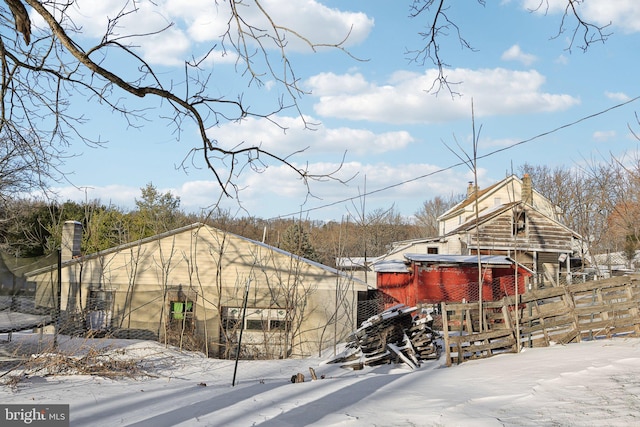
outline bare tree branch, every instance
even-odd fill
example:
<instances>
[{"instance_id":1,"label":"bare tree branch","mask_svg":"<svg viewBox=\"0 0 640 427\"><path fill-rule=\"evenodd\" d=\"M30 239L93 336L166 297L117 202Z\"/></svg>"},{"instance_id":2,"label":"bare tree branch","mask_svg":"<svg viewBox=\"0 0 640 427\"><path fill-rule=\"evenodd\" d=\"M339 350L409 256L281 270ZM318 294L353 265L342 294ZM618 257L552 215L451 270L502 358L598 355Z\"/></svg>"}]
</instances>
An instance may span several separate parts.
<instances>
[{"instance_id":1,"label":"bare tree branch","mask_svg":"<svg viewBox=\"0 0 640 427\"><path fill-rule=\"evenodd\" d=\"M579 9L580 5L584 3L584 0L566 0L567 2L557 33L552 39L560 37L565 31L569 30L571 34L570 39L571 40L567 50L570 52L576 43L577 39L582 39L582 44L576 46L585 52L593 44L599 42L605 43L611 33L604 33L605 29L609 27L611 23L604 26L599 26L585 20L582 15ZM545 15L549 9L549 0L540 0L539 5L535 8L529 9L533 12L544 10ZM572 20L576 20L572 28L569 27Z\"/></svg>"},{"instance_id":2,"label":"bare tree branch","mask_svg":"<svg viewBox=\"0 0 640 427\"><path fill-rule=\"evenodd\" d=\"M424 66L428 63L432 64L438 71L437 75L428 91L437 94L445 87L451 95L460 95L455 90L455 85L461 82L450 81L446 71L451 65L444 59L441 49L443 40L450 36L450 32L454 33L461 47L465 50L477 51L463 35L460 28L450 16L449 11L452 4L459 9L468 9L472 6L467 2L454 2L446 0L413 0L410 10L410 18L424 18L427 23L426 31L418 33L424 42L421 48L407 51L409 61ZM600 26L586 20L580 10L580 6L586 0L565 0L566 4L557 34L551 38L556 38L568 31L571 32L569 51L581 40L577 47L585 51L593 44L599 42L605 43L611 33L604 32L609 25ZM533 12L542 12L546 14L549 9L549 0L539 0L538 6L529 10ZM478 5L485 6L485 0L477 0Z\"/></svg>"},{"instance_id":3,"label":"bare tree branch","mask_svg":"<svg viewBox=\"0 0 640 427\"><path fill-rule=\"evenodd\" d=\"M72 96L79 95L86 99L93 99L124 118L130 127L142 127L141 122L149 121L148 112L155 107L170 108L171 113L165 117L172 125L177 139L188 122L196 125L200 142L191 148L191 153L199 153L206 168L211 171L225 196L237 197L237 173L248 167L259 173L268 163L283 164L292 169L300 177L310 194L309 181L327 178L295 165L283 155L264 150L260 145L248 146L239 142L219 141L211 137L213 129L223 123L241 121L248 117L266 119L285 130L278 122L277 114L288 108L294 108L307 128L315 125L306 121L298 105L298 100L304 95L287 54L287 35L303 41L314 51L320 47L331 47L346 52L343 41L337 44L315 44L298 32L277 24L259 1L231 0L225 1L230 11L227 30L220 40L220 44L210 47L204 58L184 62L184 82L164 82L153 66L139 54L132 42L159 34L171 28L172 22L152 33L120 35L123 19L141 13L135 0L126 1L114 17L109 17L103 34L94 46L84 46L90 38L73 21L72 8L75 0L4 0L10 11L0 9L0 62L2 66L2 99L0 123L0 138L13 138L26 134L36 149L54 155L79 140L90 145L105 145L104 141L90 137L82 127L86 120L83 116L70 114ZM262 85L264 79L274 80L283 87L287 99L281 98L276 106L264 112L252 112L240 93L236 99L209 95L214 78L211 72L203 68L204 60L217 50L227 55L227 45L236 56L240 74L249 78L249 84ZM260 12L260 18L268 23L264 29L244 19L246 5ZM123 72L109 65L108 55L123 57L135 72ZM45 28L33 28L25 4L45 22ZM276 70L271 53L274 48L278 50L282 68ZM142 107L132 108L130 99L147 99ZM12 35L21 34L27 46L21 44Z\"/></svg>"}]
</instances>

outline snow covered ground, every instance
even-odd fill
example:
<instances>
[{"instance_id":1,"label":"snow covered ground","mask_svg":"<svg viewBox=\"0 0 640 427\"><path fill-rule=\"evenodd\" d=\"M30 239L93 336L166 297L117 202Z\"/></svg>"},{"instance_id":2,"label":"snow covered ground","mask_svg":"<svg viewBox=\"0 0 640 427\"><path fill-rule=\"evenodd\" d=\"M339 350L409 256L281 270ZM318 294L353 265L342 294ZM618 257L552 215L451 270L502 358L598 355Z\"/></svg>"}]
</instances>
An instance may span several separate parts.
<instances>
[{"instance_id":1,"label":"snow covered ground","mask_svg":"<svg viewBox=\"0 0 640 427\"><path fill-rule=\"evenodd\" d=\"M519 354L506 354L447 368L441 360L426 362L414 372L401 365L386 365L353 371L324 363L326 358L267 361L239 361L236 385L232 386L234 361L208 359L196 354L180 352L150 341L80 341L61 336L59 342L62 349L77 348L77 354L90 345L110 346L114 358L139 360L148 376L124 377L116 379L86 375L47 375L44 370L0 387L0 401L4 404L70 404L70 426L81 426L377 426L627 426L640 424L640 339L620 338L545 348L527 349ZM291 376L299 372L305 375L305 383L291 383ZM34 337L27 334L14 334L13 343ZM19 371L13 371L0 378L3 384ZM310 379L309 367L314 368L319 378L314 381Z\"/></svg>"}]
</instances>

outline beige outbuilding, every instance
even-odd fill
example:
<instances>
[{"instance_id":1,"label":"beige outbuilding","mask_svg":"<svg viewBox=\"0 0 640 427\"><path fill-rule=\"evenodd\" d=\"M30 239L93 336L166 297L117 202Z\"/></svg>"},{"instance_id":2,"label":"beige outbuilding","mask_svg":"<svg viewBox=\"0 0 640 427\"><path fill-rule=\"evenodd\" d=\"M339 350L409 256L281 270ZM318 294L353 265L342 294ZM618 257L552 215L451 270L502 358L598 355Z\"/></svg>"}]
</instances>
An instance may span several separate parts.
<instances>
[{"instance_id":1,"label":"beige outbuilding","mask_svg":"<svg viewBox=\"0 0 640 427\"><path fill-rule=\"evenodd\" d=\"M199 349L214 357L235 357L240 339L241 358L301 357L316 354L341 342L357 327L358 296L367 294L366 284L342 272L265 244L198 223L148 238L89 255L80 254L81 223L68 221L64 226L60 263L30 273L26 279L36 285L36 304L56 310L59 305L59 332L73 334L109 334L121 337L154 339L191 349Z\"/></svg>"}]
</instances>

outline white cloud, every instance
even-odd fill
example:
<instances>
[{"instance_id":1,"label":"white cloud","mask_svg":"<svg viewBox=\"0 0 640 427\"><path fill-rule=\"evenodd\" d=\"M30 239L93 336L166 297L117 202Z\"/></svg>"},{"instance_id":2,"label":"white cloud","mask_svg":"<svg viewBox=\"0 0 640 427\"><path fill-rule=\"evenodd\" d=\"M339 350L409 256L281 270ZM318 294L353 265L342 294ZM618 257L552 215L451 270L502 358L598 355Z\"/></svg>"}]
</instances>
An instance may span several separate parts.
<instances>
[{"instance_id":1,"label":"white cloud","mask_svg":"<svg viewBox=\"0 0 640 427\"><path fill-rule=\"evenodd\" d=\"M204 54L213 43L217 44L218 58L222 58L223 46L230 49L231 45L229 38L222 45L222 36L229 30L235 43L239 42L235 23L231 18L228 2L216 2L209 0L139 0L135 2L128 0L76 0L66 12L70 16L76 27L80 27L86 37L102 38L109 24L109 20L119 16L118 24L114 29L114 36L121 37L120 42L133 44L141 52L144 59L153 64L175 65L191 59L192 54ZM328 7L314 0L298 0L293 8L288 0L263 0L260 5L280 27L279 33L285 35L288 51L313 52L306 42L283 28L289 28L312 43L335 44L346 40L343 47L349 47L363 42L373 29L374 21L364 13L343 11ZM243 18L248 25L274 33L270 23L254 3L239 4ZM265 37L262 42L267 49L279 49L274 43L270 45ZM36 25L42 26L43 20L34 13L32 19Z\"/></svg>"},{"instance_id":2,"label":"white cloud","mask_svg":"<svg viewBox=\"0 0 640 427\"><path fill-rule=\"evenodd\" d=\"M603 26L607 25L611 23L615 26L621 28L628 33L640 32L640 8L636 0L618 0L614 1L608 0L591 0L581 5L581 7L584 11L585 18Z\"/></svg>"},{"instance_id":3,"label":"white cloud","mask_svg":"<svg viewBox=\"0 0 640 427\"><path fill-rule=\"evenodd\" d=\"M561 12L565 10L567 4L567 0L547 0L543 1L537 0L521 0L524 8L531 11L535 11L541 13L556 13Z\"/></svg>"},{"instance_id":4,"label":"white cloud","mask_svg":"<svg viewBox=\"0 0 640 427\"><path fill-rule=\"evenodd\" d=\"M160 34L155 34L147 37L144 46L145 51L144 55L146 62L171 66L178 66L185 63L186 55L190 48L191 44L184 32L172 28L170 28Z\"/></svg>"},{"instance_id":5,"label":"white cloud","mask_svg":"<svg viewBox=\"0 0 640 427\"><path fill-rule=\"evenodd\" d=\"M197 212L201 209L205 209L217 203L223 202L225 198L222 194L219 184L215 181L211 180L197 180L184 182L181 186L171 190L173 194L178 195L181 200L181 208L188 212Z\"/></svg>"},{"instance_id":6,"label":"white cloud","mask_svg":"<svg viewBox=\"0 0 640 427\"><path fill-rule=\"evenodd\" d=\"M622 92L611 92L605 91L605 96L609 99L616 101L623 102L629 101L631 98L626 94Z\"/></svg>"},{"instance_id":7,"label":"white cloud","mask_svg":"<svg viewBox=\"0 0 640 427\"><path fill-rule=\"evenodd\" d=\"M310 51L309 44L285 29L289 29L314 43L339 43L345 40L345 48L360 43L367 38L373 27L374 21L363 13L342 11L328 7L314 0L297 0L293 8L290 0L264 0L260 4L272 21L280 26L279 32L287 38L287 49L299 51ZM218 40L230 28L232 32L236 31L233 20L229 20L231 15L228 2L218 2L214 5L210 0L201 0L185 2L181 0L165 0L166 9L170 16L177 17L184 21L190 36L198 42ZM272 25L266 18L264 14L253 2L240 4L239 9L244 20L255 28L271 31Z\"/></svg>"},{"instance_id":8,"label":"white cloud","mask_svg":"<svg viewBox=\"0 0 640 427\"><path fill-rule=\"evenodd\" d=\"M345 41L344 46L349 47L359 44L367 38L374 25L374 20L362 12L350 12L328 7L314 0L297 0L294 5L288 0L268 0L263 2L263 6L275 23L291 29L314 43L336 44ZM288 48L304 51L311 51L306 43L290 33L287 39L289 43ZM267 27L265 22L263 28Z\"/></svg>"},{"instance_id":9,"label":"white cloud","mask_svg":"<svg viewBox=\"0 0 640 427\"><path fill-rule=\"evenodd\" d=\"M427 92L437 75L435 70L428 70L422 74L403 71L396 73L384 84L376 84L364 81L361 76L348 75L322 75L318 78L312 78L307 81L318 101L314 107L317 114L324 117L335 117L354 120L363 120L387 123L435 123L468 118L471 111L471 100L473 99L476 117L513 114L562 111L580 103L579 99L567 94L554 94L542 92L542 88L545 82L545 77L536 71L515 71L502 68L476 70L464 69L453 69L448 72L449 82L462 82L453 88L463 97L435 96ZM335 89L340 87L343 79L350 89L345 93L340 93Z\"/></svg>"},{"instance_id":10,"label":"white cloud","mask_svg":"<svg viewBox=\"0 0 640 427\"><path fill-rule=\"evenodd\" d=\"M287 130L284 131L270 121L251 118L244 120L240 123L235 122L226 124L211 130L211 135L221 142L228 141L242 141L245 146L259 146L265 150L285 156L300 150L305 150L304 156L328 154L340 155L346 151L350 155L378 154L403 149L415 141L408 131L390 131L378 133L362 128L350 128L346 127L328 128L324 126L316 119L312 117L305 117L307 123L316 123L315 130L305 129L301 117L271 117Z\"/></svg>"},{"instance_id":11,"label":"white cloud","mask_svg":"<svg viewBox=\"0 0 640 427\"><path fill-rule=\"evenodd\" d=\"M531 65L533 63L537 60L536 56L531 54L527 54L522 51L518 44L512 46L508 49L502 54L501 59L508 61L518 61L527 66Z\"/></svg>"},{"instance_id":12,"label":"white cloud","mask_svg":"<svg viewBox=\"0 0 640 427\"><path fill-rule=\"evenodd\" d=\"M319 90L323 96L341 95L350 94L359 94L376 88L374 84L366 81L365 77L359 73L338 75L331 72L324 72L311 77L306 82L306 86L310 87L312 91Z\"/></svg>"},{"instance_id":13,"label":"white cloud","mask_svg":"<svg viewBox=\"0 0 640 427\"><path fill-rule=\"evenodd\" d=\"M608 141L614 139L617 135L615 131L595 131L593 135L593 139L597 141L602 142Z\"/></svg>"},{"instance_id":14,"label":"white cloud","mask_svg":"<svg viewBox=\"0 0 640 427\"><path fill-rule=\"evenodd\" d=\"M299 175L286 165L273 166L260 173L244 173L238 177L236 182L239 189L238 200L221 196L220 188L215 180L200 180L186 181L174 187L157 187L160 192L169 192L180 198L182 210L189 213L198 213L216 206L241 216L257 215L265 219L281 215L288 215L311 209L308 214L311 218L334 219L347 209L353 209L352 198L359 206L359 197L363 194L366 180L367 199L367 209L388 208L393 205L405 215L411 215L423 201L439 195L446 196L464 192L468 181L472 178L467 170L443 170L438 166L426 163L409 163L394 165L379 163L364 163L354 161L341 164L333 162L319 162L295 165L315 175L331 174L339 180L323 179L318 181L310 180L308 188ZM55 188L58 201L72 200L78 202L98 200L103 204L115 206L127 210L135 209L135 199L140 197L140 188L135 186L111 185L110 186L62 187ZM486 173L479 169L480 178Z\"/></svg>"},{"instance_id":15,"label":"white cloud","mask_svg":"<svg viewBox=\"0 0 640 427\"><path fill-rule=\"evenodd\" d=\"M344 183L333 180L311 181L308 195L307 189L299 178L291 170L284 166L268 169L265 173L248 175L243 182L243 190L240 195L243 205L250 211L268 211L280 215L296 214L296 211L312 209L310 213L314 217L323 217L323 212L328 212L325 217L340 217L330 213L353 208L353 203L359 206L359 198L364 192L366 178L367 202L367 209L386 208L394 205L406 215L410 215L423 201L436 196L463 193L470 178L466 171L454 170L443 171L436 165L420 163L413 163L393 165L378 163L347 162L341 165L337 163L312 163L308 165L309 171L316 174L336 172L336 177L350 180ZM270 200L279 200L279 205L267 208L264 205ZM299 201L297 206L282 201Z\"/></svg>"}]
</instances>

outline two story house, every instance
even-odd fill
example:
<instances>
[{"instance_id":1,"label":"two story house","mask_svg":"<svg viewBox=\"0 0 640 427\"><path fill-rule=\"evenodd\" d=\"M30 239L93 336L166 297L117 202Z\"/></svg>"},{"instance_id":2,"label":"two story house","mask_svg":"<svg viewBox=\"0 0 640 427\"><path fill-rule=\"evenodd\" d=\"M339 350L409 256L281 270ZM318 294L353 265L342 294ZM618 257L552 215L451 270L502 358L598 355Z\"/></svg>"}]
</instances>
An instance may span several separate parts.
<instances>
[{"instance_id":1,"label":"two story house","mask_svg":"<svg viewBox=\"0 0 640 427\"><path fill-rule=\"evenodd\" d=\"M412 261L418 255L429 254L431 263L446 262L451 263L451 259L438 261L438 254L464 256L474 255L507 257L515 264L531 272L531 284L536 287L545 286L554 286L570 281L571 257L580 240L580 236L560 222L558 208L533 188L531 177L526 173L522 178L512 175L484 189L475 188L470 182L465 199L438 217L439 236L396 242L388 253L377 259L374 268L377 272L389 271L389 262L393 262L397 269L398 261L403 262L410 270Z\"/></svg>"}]
</instances>

